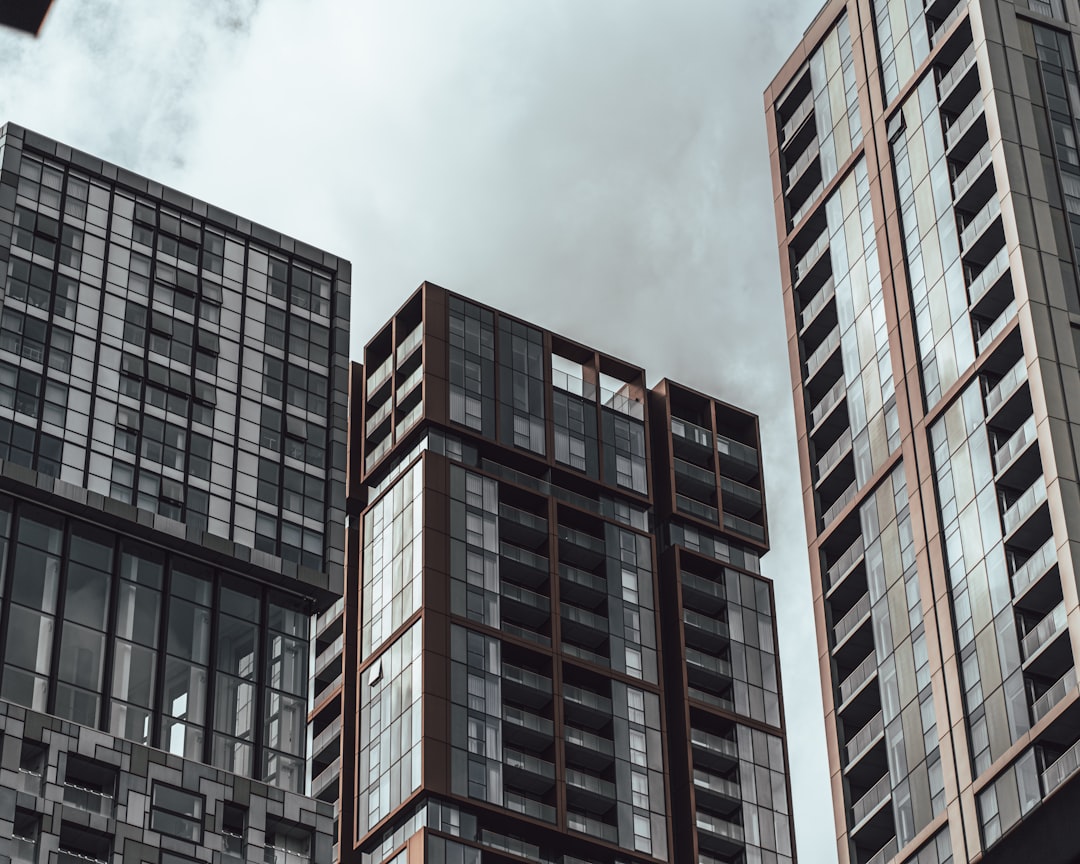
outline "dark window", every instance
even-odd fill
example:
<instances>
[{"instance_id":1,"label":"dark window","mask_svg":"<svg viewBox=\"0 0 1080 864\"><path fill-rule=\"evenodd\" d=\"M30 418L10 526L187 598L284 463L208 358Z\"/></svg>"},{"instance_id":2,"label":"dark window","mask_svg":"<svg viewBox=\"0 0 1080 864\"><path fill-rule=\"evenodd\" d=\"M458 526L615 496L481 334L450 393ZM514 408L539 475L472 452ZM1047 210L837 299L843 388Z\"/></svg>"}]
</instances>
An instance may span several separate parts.
<instances>
[{"instance_id":1,"label":"dark window","mask_svg":"<svg viewBox=\"0 0 1080 864\"><path fill-rule=\"evenodd\" d=\"M202 819L204 803L202 796L156 782L153 787L150 814L150 826L153 830L183 839L193 843L200 843L202 839Z\"/></svg>"}]
</instances>

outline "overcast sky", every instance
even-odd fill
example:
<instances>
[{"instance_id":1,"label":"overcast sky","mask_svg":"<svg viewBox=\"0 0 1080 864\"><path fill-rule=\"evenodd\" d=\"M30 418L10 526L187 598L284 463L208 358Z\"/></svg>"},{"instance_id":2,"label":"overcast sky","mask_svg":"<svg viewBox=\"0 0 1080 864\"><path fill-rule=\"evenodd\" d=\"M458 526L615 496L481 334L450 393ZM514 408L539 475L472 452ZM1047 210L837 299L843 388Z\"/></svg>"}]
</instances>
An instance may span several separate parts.
<instances>
[{"instance_id":1,"label":"overcast sky","mask_svg":"<svg viewBox=\"0 0 1080 864\"><path fill-rule=\"evenodd\" d=\"M799 857L804 864L836 861L774 224L762 92L812 20L821 0L560 0L110 0L56 0L39 40L0 33L0 119L17 122L352 260L353 268L352 349L356 360L369 336L425 278L647 368L650 384L667 376L761 414L772 547L763 570L775 581Z\"/></svg>"}]
</instances>

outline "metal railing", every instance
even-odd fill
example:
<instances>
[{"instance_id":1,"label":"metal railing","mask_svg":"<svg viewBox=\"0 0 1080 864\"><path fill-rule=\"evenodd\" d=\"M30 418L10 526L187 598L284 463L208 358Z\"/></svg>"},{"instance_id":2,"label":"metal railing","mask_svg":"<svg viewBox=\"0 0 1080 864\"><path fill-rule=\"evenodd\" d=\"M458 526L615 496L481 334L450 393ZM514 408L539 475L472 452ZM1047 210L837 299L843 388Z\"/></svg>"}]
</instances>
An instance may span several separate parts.
<instances>
[{"instance_id":1,"label":"metal railing","mask_svg":"<svg viewBox=\"0 0 1080 864\"><path fill-rule=\"evenodd\" d=\"M996 450L993 457L994 461L995 473L999 473L1007 465L1037 437L1035 418L1033 416L1028 418L1008 440Z\"/></svg>"},{"instance_id":2,"label":"metal railing","mask_svg":"<svg viewBox=\"0 0 1080 864\"><path fill-rule=\"evenodd\" d=\"M976 94L972 101L955 119L949 126L946 133L946 149L950 150L969 128L977 117L983 113L984 106L981 94Z\"/></svg>"},{"instance_id":3,"label":"metal railing","mask_svg":"<svg viewBox=\"0 0 1080 864\"><path fill-rule=\"evenodd\" d=\"M1044 795L1048 795L1080 768L1080 741L1077 741L1068 749L1050 766L1042 773L1042 780Z\"/></svg>"},{"instance_id":4,"label":"metal railing","mask_svg":"<svg viewBox=\"0 0 1080 864\"><path fill-rule=\"evenodd\" d=\"M808 381L814 377L827 360L838 348L840 344L840 330L838 326L833 329L811 354L806 360L807 377Z\"/></svg>"},{"instance_id":5,"label":"metal railing","mask_svg":"<svg viewBox=\"0 0 1080 864\"><path fill-rule=\"evenodd\" d=\"M972 44L954 63L946 73L941 78L938 85L938 92L942 100L956 83L968 72L975 57L975 48Z\"/></svg>"},{"instance_id":6,"label":"metal railing","mask_svg":"<svg viewBox=\"0 0 1080 864\"><path fill-rule=\"evenodd\" d=\"M851 429L846 429L817 462L816 466L817 470L818 482L826 476L831 468L835 466L852 449L853 443Z\"/></svg>"},{"instance_id":7,"label":"metal railing","mask_svg":"<svg viewBox=\"0 0 1080 864\"><path fill-rule=\"evenodd\" d=\"M1036 628L1025 635L1021 643L1021 652L1025 661L1031 657L1063 630L1067 623L1067 617L1063 600L1049 612L1039 623Z\"/></svg>"},{"instance_id":8,"label":"metal railing","mask_svg":"<svg viewBox=\"0 0 1080 864\"><path fill-rule=\"evenodd\" d=\"M1077 675L1076 668L1072 667L1056 682L1032 704L1033 722L1037 723L1044 717L1064 698L1077 687Z\"/></svg>"},{"instance_id":9,"label":"metal railing","mask_svg":"<svg viewBox=\"0 0 1080 864\"><path fill-rule=\"evenodd\" d=\"M1005 534L1009 535L1027 520L1047 499L1047 494L1044 476L1040 476L1005 512L1002 518Z\"/></svg>"},{"instance_id":10,"label":"metal railing","mask_svg":"<svg viewBox=\"0 0 1080 864\"><path fill-rule=\"evenodd\" d=\"M989 329L982 333L977 340L977 354L982 354L989 346L1009 325L1015 318L1017 311L1015 300L1012 300L998 317L991 325Z\"/></svg>"},{"instance_id":11,"label":"metal railing","mask_svg":"<svg viewBox=\"0 0 1080 864\"><path fill-rule=\"evenodd\" d=\"M848 764L852 763L857 757L863 753L868 746L876 737L884 732L883 712L879 711L846 743L846 752Z\"/></svg>"},{"instance_id":12,"label":"metal railing","mask_svg":"<svg viewBox=\"0 0 1080 864\"><path fill-rule=\"evenodd\" d=\"M1027 380L1025 359L1021 357L994 386L987 394L985 399L988 417L994 413Z\"/></svg>"},{"instance_id":13,"label":"metal railing","mask_svg":"<svg viewBox=\"0 0 1080 864\"><path fill-rule=\"evenodd\" d=\"M846 397L847 387L845 379L841 377L819 401L811 411L811 428L815 429L836 404Z\"/></svg>"},{"instance_id":14,"label":"metal railing","mask_svg":"<svg viewBox=\"0 0 1080 864\"><path fill-rule=\"evenodd\" d=\"M721 477L720 487L725 499L730 497L749 505L756 506L761 504L761 493L758 489L727 477Z\"/></svg>"},{"instance_id":15,"label":"metal railing","mask_svg":"<svg viewBox=\"0 0 1080 864\"><path fill-rule=\"evenodd\" d=\"M991 287L1009 268L1009 256L1007 247L1003 247L973 280L968 287L969 304L973 306L977 304Z\"/></svg>"},{"instance_id":16,"label":"metal railing","mask_svg":"<svg viewBox=\"0 0 1080 864\"><path fill-rule=\"evenodd\" d=\"M820 149L820 145L816 138L798 158L787 173L787 185L789 190L793 186L812 162L819 155Z\"/></svg>"},{"instance_id":17,"label":"metal railing","mask_svg":"<svg viewBox=\"0 0 1080 864\"><path fill-rule=\"evenodd\" d=\"M712 433L703 427L681 418L671 417L671 430L673 435L704 447L711 448L712 444Z\"/></svg>"},{"instance_id":18,"label":"metal railing","mask_svg":"<svg viewBox=\"0 0 1080 864\"><path fill-rule=\"evenodd\" d=\"M845 551L826 571L826 590L834 586L854 565L865 553L865 544L863 538L860 534Z\"/></svg>"},{"instance_id":19,"label":"metal railing","mask_svg":"<svg viewBox=\"0 0 1080 864\"><path fill-rule=\"evenodd\" d=\"M850 485L824 513L822 519L825 526L829 525L855 497L858 490L858 483L856 479Z\"/></svg>"},{"instance_id":20,"label":"metal railing","mask_svg":"<svg viewBox=\"0 0 1080 864\"><path fill-rule=\"evenodd\" d=\"M695 821L698 829L714 834L739 843L744 842L743 827L713 814L697 811Z\"/></svg>"},{"instance_id":21,"label":"metal railing","mask_svg":"<svg viewBox=\"0 0 1080 864\"><path fill-rule=\"evenodd\" d=\"M834 626L835 645L839 645L856 627L863 618L870 613L871 605L870 594L866 592L857 602Z\"/></svg>"},{"instance_id":22,"label":"metal railing","mask_svg":"<svg viewBox=\"0 0 1080 864\"><path fill-rule=\"evenodd\" d=\"M806 252L796 263L794 268L796 284L802 280L809 271L815 265L822 254L828 248L830 236L827 228L825 228Z\"/></svg>"},{"instance_id":23,"label":"metal railing","mask_svg":"<svg viewBox=\"0 0 1080 864\"><path fill-rule=\"evenodd\" d=\"M803 123L812 113L814 109L814 101L813 94L811 91L799 105L791 116L781 129L781 141L785 145L793 134L801 127Z\"/></svg>"},{"instance_id":24,"label":"metal railing","mask_svg":"<svg viewBox=\"0 0 1080 864\"><path fill-rule=\"evenodd\" d=\"M1057 561L1055 539L1051 537L1035 552L1013 573L1011 578L1014 596L1020 596L1028 586L1045 574Z\"/></svg>"},{"instance_id":25,"label":"metal railing","mask_svg":"<svg viewBox=\"0 0 1080 864\"><path fill-rule=\"evenodd\" d=\"M817 316L821 311L835 295L835 282L834 277L830 276L828 280L811 299L808 305L803 308L801 315L801 329L805 329Z\"/></svg>"},{"instance_id":26,"label":"metal railing","mask_svg":"<svg viewBox=\"0 0 1080 864\"><path fill-rule=\"evenodd\" d=\"M852 810L853 825L858 828L868 815L872 812L891 795L891 781L887 773L869 790L854 803Z\"/></svg>"},{"instance_id":27,"label":"metal railing","mask_svg":"<svg viewBox=\"0 0 1080 864\"><path fill-rule=\"evenodd\" d=\"M965 227L960 235L962 254L966 254L974 242L1001 213L1000 202L996 195L988 201Z\"/></svg>"},{"instance_id":28,"label":"metal railing","mask_svg":"<svg viewBox=\"0 0 1080 864\"><path fill-rule=\"evenodd\" d=\"M867 681L877 673L877 661L876 654L872 651L840 684L841 705L846 704L852 695Z\"/></svg>"},{"instance_id":29,"label":"metal railing","mask_svg":"<svg viewBox=\"0 0 1080 864\"><path fill-rule=\"evenodd\" d=\"M992 159L992 149L988 141L969 162L962 171L958 173L953 182L954 200L959 199L975 179Z\"/></svg>"}]
</instances>

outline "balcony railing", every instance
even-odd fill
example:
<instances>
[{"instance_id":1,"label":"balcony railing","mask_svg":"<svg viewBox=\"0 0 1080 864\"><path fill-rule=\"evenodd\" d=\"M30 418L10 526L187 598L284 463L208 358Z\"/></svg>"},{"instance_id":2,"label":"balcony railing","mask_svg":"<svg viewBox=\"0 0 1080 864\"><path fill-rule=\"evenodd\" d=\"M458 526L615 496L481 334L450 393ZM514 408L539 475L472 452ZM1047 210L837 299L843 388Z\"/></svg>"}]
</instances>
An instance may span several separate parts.
<instances>
[{"instance_id":1,"label":"balcony railing","mask_svg":"<svg viewBox=\"0 0 1080 864\"><path fill-rule=\"evenodd\" d=\"M564 700L568 703L584 707L602 714L610 715L612 710L611 699L587 689L574 685L564 684L563 689Z\"/></svg>"},{"instance_id":2,"label":"balcony railing","mask_svg":"<svg viewBox=\"0 0 1080 864\"><path fill-rule=\"evenodd\" d=\"M857 829L866 818L870 814L891 795L891 779L887 773L868 791L859 799L855 803L852 809L853 826Z\"/></svg>"},{"instance_id":3,"label":"balcony railing","mask_svg":"<svg viewBox=\"0 0 1080 864\"><path fill-rule=\"evenodd\" d=\"M708 595L722 601L726 599L726 588L722 583L685 571L681 571L680 576L684 588L690 588L698 593Z\"/></svg>"},{"instance_id":4,"label":"balcony railing","mask_svg":"<svg viewBox=\"0 0 1080 864\"><path fill-rule=\"evenodd\" d=\"M716 508L684 495L676 493L676 505L677 509L683 512L697 517L714 524L718 522L719 512Z\"/></svg>"},{"instance_id":5,"label":"balcony railing","mask_svg":"<svg viewBox=\"0 0 1080 864\"><path fill-rule=\"evenodd\" d=\"M671 422L671 431L674 436L711 449L712 445L712 433L708 430L689 421L680 418L672 417Z\"/></svg>"},{"instance_id":6,"label":"balcony railing","mask_svg":"<svg viewBox=\"0 0 1080 864\"><path fill-rule=\"evenodd\" d=\"M717 620L689 609L683 609L683 621L688 626L710 634L725 640L729 639L729 631L728 626L725 622Z\"/></svg>"},{"instance_id":7,"label":"balcony railing","mask_svg":"<svg viewBox=\"0 0 1080 864\"><path fill-rule=\"evenodd\" d=\"M841 579L865 553L865 546L863 538L860 534L845 551L826 571L826 591L838 583Z\"/></svg>"},{"instance_id":8,"label":"balcony railing","mask_svg":"<svg viewBox=\"0 0 1080 864\"><path fill-rule=\"evenodd\" d=\"M567 826L572 830L614 843L618 841L618 831L616 827L586 814L574 811L567 811Z\"/></svg>"},{"instance_id":9,"label":"balcony railing","mask_svg":"<svg viewBox=\"0 0 1080 864\"><path fill-rule=\"evenodd\" d=\"M856 627L865 616L869 614L871 606L871 601L869 593L865 593L859 600L834 626L835 644L839 645Z\"/></svg>"},{"instance_id":10,"label":"balcony railing","mask_svg":"<svg viewBox=\"0 0 1080 864\"><path fill-rule=\"evenodd\" d=\"M389 356L382 363L371 372L367 379L367 394L370 395L389 378L393 368L393 357Z\"/></svg>"},{"instance_id":11,"label":"balcony railing","mask_svg":"<svg viewBox=\"0 0 1080 864\"><path fill-rule=\"evenodd\" d=\"M99 815L112 816L114 804L113 796L100 790L83 787L73 783L66 783L63 787L63 802L77 809Z\"/></svg>"},{"instance_id":12,"label":"balcony railing","mask_svg":"<svg viewBox=\"0 0 1080 864\"><path fill-rule=\"evenodd\" d=\"M953 23L959 19L967 10L967 3L961 1L952 11L934 30L931 35L931 45L935 47L940 39L948 32Z\"/></svg>"},{"instance_id":13,"label":"balcony railing","mask_svg":"<svg viewBox=\"0 0 1080 864\"><path fill-rule=\"evenodd\" d=\"M943 99L952 88L969 70L971 65L975 58L975 48L972 44L954 63L950 69L942 77L939 82L938 91Z\"/></svg>"},{"instance_id":14,"label":"balcony railing","mask_svg":"<svg viewBox=\"0 0 1080 864\"><path fill-rule=\"evenodd\" d=\"M1020 453L1037 437L1035 419L1032 415L994 454L995 473L999 473Z\"/></svg>"},{"instance_id":15,"label":"balcony railing","mask_svg":"<svg viewBox=\"0 0 1080 864\"><path fill-rule=\"evenodd\" d=\"M808 381L813 378L824 364L840 345L840 329L837 325L807 359L806 364L807 374L806 378Z\"/></svg>"},{"instance_id":16,"label":"balcony railing","mask_svg":"<svg viewBox=\"0 0 1080 864\"><path fill-rule=\"evenodd\" d=\"M717 676L731 678L732 674L732 668L730 662L717 657L710 656L693 648L686 648L686 661L688 666L698 668Z\"/></svg>"},{"instance_id":17,"label":"balcony railing","mask_svg":"<svg viewBox=\"0 0 1080 864\"><path fill-rule=\"evenodd\" d=\"M510 748L503 748L503 761L506 766L531 773L553 781L555 774L554 764L530 754Z\"/></svg>"},{"instance_id":18,"label":"balcony railing","mask_svg":"<svg viewBox=\"0 0 1080 864\"><path fill-rule=\"evenodd\" d=\"M756 469L758 465L758 457L757 450L750 446L718 434L717 439L717 451L728 459ZM720 467L723 469L723 462Z\"/></svg>"},{"instance_id":19,"label":"balcony railing","mask_svg":"<svg viewBox=\"0 0 1080 864\"><path fill-rule=\"evenodd\" d=\"M729 711L735 711L734 701L728 697L715 695L692 686L688 688L688 694L689 698Z\"/></svg>"},{"instance_id":20,"label":"balcony railing","mask_svg":"<svg viewBox=\"0 0 1080 864\"><path fill-rule=\"evenodd\" d=\"M1009 535L1025 521L1047 498L1047 493L1044 476L1040 476L1006 511L1002 516L1005 535Z\"/></svg>"},{"instance_id":21,"label":"balcony railing","mask_svg":"<svg viewBox=\"0 0 1080 864\"><path fill-rule=\"evenodd\" d=\"M1014 596L1018 597L1025 591L1028 586L1043 576L1057 562L1056 547L1053 537L1051 537L1016 570L1011 577Z\"/></svg>"},{"instance_id":22,"label":"balcony railing","mask_svg":"<svg viewBox=\"0 0 1080 864\"><path fill-rule=\"evenodd\" d=\"M693 782L695 786L734 799L741 800L740 788L737 783L699 769L693 769Z\"/></svg>"},{"instance_id":23,"label":"balcony railing","mask_svg":"<svg viewBox=\"0 0 1080 864\"><path fill-rule=\"evenodd\" d=\"M395 433L396 439L400 441L405 434L412 428L419 419L423 412L423 402L418 402L395 427Z\"/></svg>"},{"instance_id":24,"label":"balcony railing","mask_svg":"<svg viewBox=\"0 0 1080 864\"><path fill-rule=\"evenodd\" d=\"M600 778L579 769L566 768L566 782L568 787L579 789L603 798L615 799L616 795L615 784L610 781Z\"/></svg>"},{"instance_id":25,"label":"balcony railing","mask_svg":"<svg viewBox=\"0 0 1080 864\"><path fill-rule=\"evenodd\" d=\"M709 752L733 760L738 759L738 746L736 741L730 740L717 735L692 728L691 733L691 744Z\"/></svg>"},{"instance_id":26,"label":"balcony railing","mask_svg":"<svg viewBox=\"0 0 1080 864\"><path fill-rule=\"evenodd\" d=\"M1025 359L1021 357L1005 374L986 395L987 416L993 415L1000 406L1005 403L1012 394L1027 380Z\"/></svg>"},{"instance_id":27,"label":"balcony railing","mask_svg":"<svg viewBox=\"0 0 1080 864\"><path fill-rule=\"evenodd\" d=\"M506 705L503 710L504 721L514 726L549 737L553 735L553 721L516 707Z\"/></svg>"},{"instance_id":28,"label":"balcony railing","mask_svg":"<svg viewBox=\"0 0 1080 864\"><path fill-rule=\"evenodd\" d=\"M1021 652L1025 661L1031 657L1056 636L1067 625L1067 617L1063 600L1041 620L1035 629L1025 635L1021 643Z\"/></svg>"},{"instance_id":29,"label":"balcony railing","mask_svg":"<svg viewBox=\"0 0 1080 864\"><path fill-rule=\"evenodd\" d=\"M716 476L714 471L702 468L677 457L673 458L675 472L677 476L683 476L695 482L715 488L716 482Z\"/></svg>"},{"instance_id":30,"label":"balcony railing","mask_svg":"<svg viewBox=\"0 0 1080 864\"><path fill-rule=\"evenodd\" d=\"M785 146L791 137L802 125L805 120L810 116L814 109L814 103L813 94L811 91L799 105L791 116L781 129L781 140Z\"/></svg>"},{"instance_id":31,"label":"balcony railing","mask_svg":"<svg viewBox=\"0 0 1080 864\"><path fill-rule=\"evenodd\" d=\"M604 553L604 541L601 539L582 531L560 525L558 528L558 536L560 541L564 541L569 544L589 551L601 555Z\"/></svg>"},{"instance_id":32,"label":"balcony railing","mask_svg":"<svg viewBox=\"0 0 1080 864\"><path fill-rule=\"evenodd\" d=\"M894 858L899 850L896 838L895 837L890 840L876 853L865 863L867 864L886 864Z\"/></svg>"},{"instance_id":33,"label":"balcony railing","mask_svg":"<svg viewBox=\"0 0 1080 864\"><path fill-rule=\"evenodd\" d=\"M803 309L801 315L801 326L803 330L814 320L821 311L835 295L835 282L833 277L831 277L813 297L808 304Z\"/></svg>"},{"instance_id":34,"label":"balcony railing","mask_svg":"<svg viewBox=\"0 0 1080 864\"><path fill-rule=\"evenodd\" d=\"M614 756L614 745L611 740L588 731L569 726L564 726L564 736L566 743L608 756Z\"/></svg>"},{"instance_id":35,"label":"balcony railing","mask_svg":"<svg viewBox=\"0 0 1080 864\"><path fill-rule=\"evenodd\" d=\"M830 236L827 227L816 239L811 246L795 265L795 280L797 284L818 261L824 251L828 248Z\"/></svg>"},{"instance_id":36,"label":"balcony railing","mask_svg":"<svg viewBox=\"0 0 1080 864\"><path fill-rule=\"evenodd\" d=\"M828 526L856 496L858 489L858 483L856 479L849 486L825 512L822 517L823 525Z\"/></svg>"},{"instance_id":37,"label":"balcony railing","mask_svg":"<svg viewBox=\"0 0 1080 864\"><path fill-rule=\"evenodd\" d=\"M505 503L501 503L499 507L499 517L522 526L543 535L547 535L547 521L544 517L538 516Z\"/></svg>"},{"instance_id":38,"label":"balcony railing","mask_svg":"<svg viewBox=\"0 0 1080 864\"><path fill-rule=\"evenodd\" d=\"M551 823L556 821L556 808L522 794L506 790L504 794L504 806L509 810L520 813Z\"/></svg>"},{"instance_id":39,"label":"balcony railing","mask_svg":"<svg viewBox=\"0 0 1080 864\"><path fill-rule=\"evenodd\" d=\"M969 302L973 306L979 302L989 289L1009 269L1009 257L1007 247L1003 247L970 284L968 290Z\"/></svg>"},{"instance_id":40,"label":"balcony railing","mask_svg":"<svg viewBox=\"0 0 1080 864\"><path fill-rule=\"evenodd\" d=\"M396 350L396 362L400 365L403 360L410 355L415 348L421 344L423 337L423 325L421 321L405 338L401 343Z\"/></svg>"},{"instance_id":41,"label":"balcony railing","mask_svg":"<svg viewBox=\"0 0 1080 864\"><path fill-rule=\"evenodd\" d=\"M795 212L792 216L791 223L794 226L799 224L803 218L813 207L822 193L824 188L824 181L817 184L800 207Z\"/></svg>"},{"instance_id":42,"label":"balcony railing","mask_svg":"<svg viewBox=\"0 0 1080 864\"><path fill-rule=\"evenodd\" d=\"M396 399L396 404L401 405L415 388L423 380L424 367L421 365L408 375L408 377L397 386Z\"/></svg>"},{"instance_id":43,"label":"balcony railing","mask_svg":"<svg viewBox=\"0 0 1080 864\"><path fill-rule=\"evenodd\" d=\"M1080 741L1077 741L1043 772L1042 776L1044 795L1048 795L1053 791L1080 768Z\"/></svg>"},{"instance_id":44,"label":"balcony railing","mask_svg":"<svg viewBox=\"0 0 1080 864\"><path fill-rule=\"evenodd\" d=\"M830 469L840 461L852 448L852 437L850 429L846 429L817 462L817 474L819 481L827 475Z\"/></svg>"},{"instance_id":45,"label":"balcony railing","mask_svg":"<svg viewBox=\"0 0 1080 864\"><path fill-rule=\"evenodd\" d=\"M815 139L798 158L787 173L787 184L790 189L820 152L820 143Z\"/></svg>"},{"instance_id":46,"label":"balcony railing","mask_svg":"<svg viewBox=\"0 0 1080 864\"><path fill-rule=\"evenodd\" d=\"M982 354L999 335L1009 326L1016 316L1017 310L1015 300L1012 300L987 330L980 335L977 341L977 353Z\"/></svg>"},{"instance_id":47,"label":"balcony railing","mask_svg":"<svg viewBox=\"0 0 1080 864\"><path fill-rule=\"evenodd\" d=\"M370 436L375 429L389 416L394 406L394 400L388 397L368 419L365 425L365 435Z\"/></svg>"},{"instance_id":48,"label":"balcony railing","mask_svg":"<svg viewBox=\"0 0 1080 864\"><path fill-rule=\"evenodd\" d=\"M845 398L847 390L846 380L841 376L813 408L811 412L811 428L815 429L820 423L831 411L836 404Z\"/></svg>"},{"instance_id":49,"label":"balcony railing","mask_svg":"<svg viewBox=\"0 0 1080 864\"><path fill-rule=\"evenodd\" d=\"M714 834L737 843L744 843L744 835L742 826L709 813L697 811L695 821L698 829Z\"/></svg>"},{"instance_id":50,"label":"balcony railing","mask_svg":"<svg viewBox=\"0 0 1080 864\"><path fill-rule=\"evenodd\" d=\"M579 585L600 594L607 594L607 580L590 572L576 568L560 562L559 567L560 577L574 584Z\"/></svg>"},{"instance_id":51,"label":"balcony railing","mask_svg":"<svg viewBox=\"0 0 1080 864\"><path fill-rule=\"evenodd\" d=\"M561 606L561 617L566 620L598 631L604 634L608 633L608 623L607 618L585 609L564 602Z\"/></svg>"},{"instance_id":52,"label":"balcony railing","mask_svg":"<svg viewBox=\"0 0 1080 864\"><path fill-rule=\"evenodd\" d=\"M852 763L858 756L862 754L874 739L883 733L884 729L883 712L879 711L846 743L846 751L848 764Z\"/></svg>"},{"instance_id":53,"label":"balcony railing","mask_svg":"<svg viewBox=\"0 0 1080 864\"><path fill-rule=\"evenodd\" d=\"M500 586L500 593L503 598L522 604L546 613L550 611L550 602L549 598L513 583L504 581Z\"/></svg>"},{"instance_id":54,"label":"balcony railing","mask_svg":"<svg viewBox=\"0 0 1080 864\"><path fill-rule=\"evenodd\" d=\"M872 651L840 684L841 705L845 704L859 688L877 673L877 661L875 653Z\"/></svg>"},{"instance_id":55,"label":"balcony railing","mask_svg":"<svg viewBox=\"0 0 1080 864\"><path fill-rule=\"evenodd\" d=\"M1001 213L999 198L995 196L989 200L968 224L964 228L961 235L961 247L963 254L967 253L974 242Z\"/></svg>"},{"instance_id":56,"label":"balcony railing","mask_svg":"<svg viewBox=\"0 0 1080 864\"><path fill-rule=\"evenodd\" d=\"M1063 699L1077 687L1077 675L1076 668L1072 667L1054 684L1033 703L1032 708L1033 722L1037 723L1044 717Z\"/></svg>"},{"instance_id":57,"label":"balcony railing","mask_svg":"<svg viewBox=\"0 0 1080 864\"><path fill-rule=\"evenodd\" d=\"M951 150L956 143L971 126L975 119L983 112L984 106L981 94L977 94L972 101L956 118L949 126L946 133L946 142L947 150Z\"/></svg>"},{"instance_id":58,"label":"balcony railing","mask_svg":"<svg viewBox=\"0 0 1080 864\"><path fill-rule=\"evenodd\" d=\"M550 678L537 672L504 662L502 668L502 677L504 681L520 685L550 696L552 692L552 682Z\"/></svg>"},{"instance_id":59,"label":"balcony railing","mask_svg":"<svg viewBox=\"0 0 1080 864\"><path fill-rule=\"evenodd\" d=\"M760 542L764 542L765 536L765 530L763 526L752 521L743 518L731 513L725 513L723 522L725 529L739 533L745 536L750 537Z\"/></svg>"},{"instance_id":60,"label":"balcony railing","mask_svg":"<svg viewBox=\"0 0 1080 864\"><path fill-rule=\"evenodd\" d=\"M992 159L992 148L987 142L956 177L953 182L954 200L962 196L972 182Z\"/></svg>"}]
</instances>

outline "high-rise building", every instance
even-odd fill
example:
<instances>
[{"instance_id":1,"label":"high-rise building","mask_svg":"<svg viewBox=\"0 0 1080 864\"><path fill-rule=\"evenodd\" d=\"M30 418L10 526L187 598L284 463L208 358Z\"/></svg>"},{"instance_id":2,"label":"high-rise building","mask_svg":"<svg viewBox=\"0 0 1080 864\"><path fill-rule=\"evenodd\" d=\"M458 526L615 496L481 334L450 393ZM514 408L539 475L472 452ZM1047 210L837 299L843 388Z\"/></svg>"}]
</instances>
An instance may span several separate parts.
<instances>
[{"instance_id":1,"label":"high-rise building","mask_svg":"<svg viewBox=\"0 0 1080 864\"><path fill-rule=\"evenodd\" d=\"M0 254L4 284L0 316L0 858L21 862L331 862L334 842L333 806L309 798L311 736L308 729L312 616L340 604L343 585L348 363L349 265L345 261L27 130L9 124L0 131Z\"/></svg>"},{"instance_id":2,"label":"high-rise building","mask_svg":"<svg viewBox=\"0 0 1080 864\"><path fill-rule=\"evenodd\" d=\"M1080 8L1075 0L828 0L766 94L775 203L840 862L1080 862L1080 838L1072 828L1080 799L1080 695L1075 671L1080 632L1078 601L1080 390L1080 186L1078 44Z\"/></svg>"},{"instance_id":3,"label":"high-rise building","mask_svg":"<svg viewBox=\"0 0 1080 864\"><path fill-rule=\"evenodd\" d=\"M35 35L39 32L53 0L18 0L18 2L6 3L0 8L0 25L14 28Z\"/></svg>"},{"instance_id":4,"label":"high-rise building","mask_svg":"<svg viewBox=\"0 0 1080 864\"><path fill-rule=\"evenodd\" d=\"M367 864L420 862L589 864L669 862L790 864L794 854L772 585L760 576L759 561L768 548L756 416L667 380L647 390L644 370L429 284L423 285L370 341L352 379L345 624L328 627L323 650L338 651L345 675L335 691L332 670L315 686L327 688L314 734L331 733L317 767L340 757L342 857Z\"/></svg>"}]
</instances>

